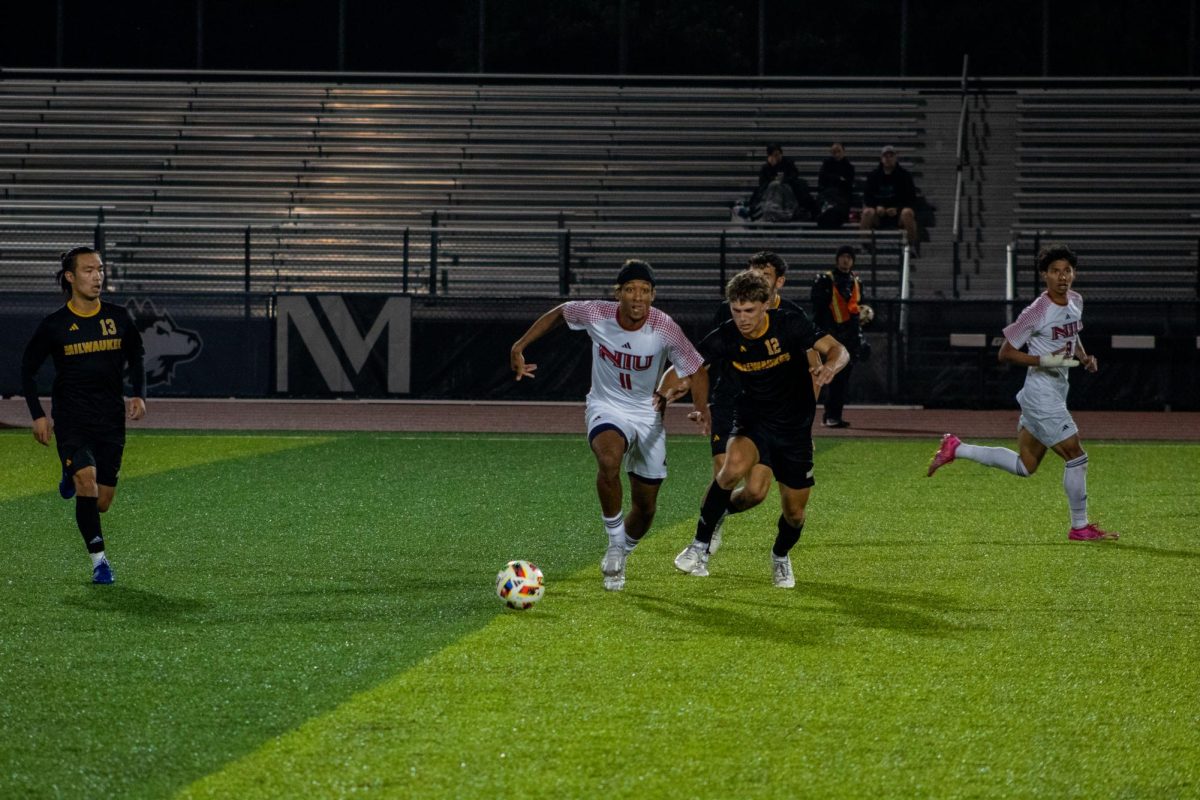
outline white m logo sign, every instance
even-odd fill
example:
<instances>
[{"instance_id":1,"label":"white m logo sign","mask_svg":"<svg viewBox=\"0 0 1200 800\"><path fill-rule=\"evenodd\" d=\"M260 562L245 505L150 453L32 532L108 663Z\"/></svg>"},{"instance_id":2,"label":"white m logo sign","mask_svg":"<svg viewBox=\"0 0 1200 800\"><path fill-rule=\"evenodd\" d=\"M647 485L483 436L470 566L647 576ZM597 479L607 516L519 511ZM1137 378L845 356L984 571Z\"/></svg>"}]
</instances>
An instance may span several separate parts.
<instances>
[{"instance_id":1,"label":"white m logo sign","mask_svg":"<svg viewBox=\"0 0 1200 800\"><path fill-rule=\"evenodd\" d=\"M276 341L276 390L282 392L289 392L289 338L291 326L295 328L330 392L341 393L358 392L354 378L361 372L383 331L387 329L386 392L390 394L404 394L410 391L411 300L407 297L388 297L366 334L361 332L356 317L343 296L318 296L314 298L322 312L319 316L308 296L282 295L277 302ZM322 315L354 375L349 374L322 324ZM361 298L368 302L378 298Z\"/></svg>"}]
</instances>

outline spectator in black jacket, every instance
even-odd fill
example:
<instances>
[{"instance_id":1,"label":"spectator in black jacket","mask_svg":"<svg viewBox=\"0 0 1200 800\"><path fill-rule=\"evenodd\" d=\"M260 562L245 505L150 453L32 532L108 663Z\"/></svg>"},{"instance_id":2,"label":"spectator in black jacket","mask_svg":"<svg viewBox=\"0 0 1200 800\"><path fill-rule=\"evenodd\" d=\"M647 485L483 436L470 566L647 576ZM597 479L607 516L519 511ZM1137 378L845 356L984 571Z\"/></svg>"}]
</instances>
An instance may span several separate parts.
<instances>
[{"instance_id":1,"label":"spectator in black jacket","mask_svg":"<svg viewBox=\"0 0 1200 800\"><path fill-rule=\"evenodd\" d=\"M819 228L837 228L848 221L851 207L856 168L845 155L844 146L839 142L834 142L831 146L831 155L822 162L818 175L818 203L819 209L816 219Z\"/></svg>"},{"instance_id":2,"label":"spectator in black jacket","mask_svg":"<svg viewBox=\"0 0 1200 800\"><path fill-rule=\"evenodd\" d=\"M867 360L871 348L862 333L861 324L871 312L869 308L861 304L862 284L853 270L856 254L853 246L845 245L837 250L835 268L817 276L812 287L812 302L813 320L817 327L833 336L850 354L851 360L827 386L823 420L824 427L845 428L850 426L842 417L847 394L850 373L854 362Z\"/></svg>"},{"instance_id":3,"label":"spectator in black jacket","mask_svg":"<svg viewBox=\"0 0 1200 800\"><path fill-rule=\"evenodd\" d=\"M888 145L882 148L880 163L866 178L861 226L863 230L899 226L904 230L907 243L915 249L918 243L918 234L915 214L916 192L911 174L898 164L897 152L893 146Z\"/></svg>"},{"instance_id":4,"label":"spectator in black jacket","mask_svg":"<svg viewBox=\"0 0 1200 800\"><path fill-rule=\"evenodd\" d=\"M815 218L818 210L817 205L810 193L808 186L802 178L794 162L783 155L782 145L773 143L766 146L767 158L760 169L757 188L751 201L752 209L759 207L769 187L775 183L780 183L790 191L799 210L807 213L808 218ZM798 213L794 218L803 216ZM786 221L774 219L770 221Z\"/></svg>"}]
</instances>

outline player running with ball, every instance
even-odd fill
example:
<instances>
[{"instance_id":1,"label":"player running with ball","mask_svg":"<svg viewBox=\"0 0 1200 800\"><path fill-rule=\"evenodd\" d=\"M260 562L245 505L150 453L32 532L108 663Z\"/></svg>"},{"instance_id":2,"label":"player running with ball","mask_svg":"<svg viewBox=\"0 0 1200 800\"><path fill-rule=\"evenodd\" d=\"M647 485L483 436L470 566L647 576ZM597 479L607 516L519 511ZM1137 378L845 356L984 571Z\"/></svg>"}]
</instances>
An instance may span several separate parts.
<instances>
[{"instance_id":1,"label":"player running with ball","mask_svg":"<svg viewBox=\"0 0 1200 800\"><path fill-rule=\"evenodd\" d=\"M560 305L543 314L511 348L510 365L518 381L533 376L538 365L525 362L524 348L564 322L573 330L586 330L592 340L592 381L585 411L589 444L597 462L596 486L609 543L601 565L605 589L616 592L625 586L625 560L650 527L655 514L658 491L667 474L665 432L660 411L665 404L655 389L668 357L681 376L694 375L703 364L699 354L672 318L651 306L655 298L655 274L647 262L627 260L618 273L614 301L572 301ZM628 473L632 505L629 515L623 516L621 467Z\"/></svg>"},{"instance_id":2,"label":"player running with ball","mask_svg":"<svg viewBox=\"0 0 1200 800\"><path fill-rule=\"evenodd\" d=\"M1047 290L1021 313L1017 320L1003 330L1005 341L997 355L1000 361L1029 367L1024 385L1017 397L1021 410L1018 431L1019 453L1006 448L977 446L964 443L956 436L946 433L928 468L928 475L961 457L1026 478L1036 471L1049 448L1065 461L1063 484L1070 510L1071 522L1068 539L1079 541L1119 538L1117 533L1103 530L1088 521L1086 480L1088 457L1081 444L1078 429L1067 408L1068 368L1081 365L1090 372L1098 371L1098 359L1086 353L1079 336L1082 326L1083 299L1071 289L1077 264L1076 254L1065 245L1051 244L1039 252L1037 264Z\"/></svg>"}]
</instances>

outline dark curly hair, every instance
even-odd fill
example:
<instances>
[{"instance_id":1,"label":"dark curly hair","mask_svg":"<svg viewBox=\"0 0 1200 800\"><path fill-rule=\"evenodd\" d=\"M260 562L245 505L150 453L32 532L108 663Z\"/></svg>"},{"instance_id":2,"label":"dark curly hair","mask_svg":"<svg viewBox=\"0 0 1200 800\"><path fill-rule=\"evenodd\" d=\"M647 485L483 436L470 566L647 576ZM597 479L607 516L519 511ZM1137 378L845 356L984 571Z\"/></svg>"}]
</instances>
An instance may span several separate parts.
<instances>
[{"instance_id":1,"label":"dark curly hair","mask_svg":"<svg viewBox=\"0 0 1200 800\"><path fill-rule=\"evenodd\" d=\"M1046 272L1052 263L1059 260L1067 260L1073 269L1077 268L1077 254L1066 245L1059 243L1049 243L1040 250L1037 257L1037 268L1039 272Z\"/></svg>"}]
</instances>

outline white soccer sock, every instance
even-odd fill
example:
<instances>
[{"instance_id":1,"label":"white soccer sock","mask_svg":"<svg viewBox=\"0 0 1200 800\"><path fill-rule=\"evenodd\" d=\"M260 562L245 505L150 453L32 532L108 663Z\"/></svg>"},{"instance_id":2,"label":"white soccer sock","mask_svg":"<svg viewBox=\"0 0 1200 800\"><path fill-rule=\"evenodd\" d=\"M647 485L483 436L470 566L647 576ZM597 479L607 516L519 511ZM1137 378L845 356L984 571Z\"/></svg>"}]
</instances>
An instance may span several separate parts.
<instances>
[{"instance_id":1,"label":"white soccer sock","mask_svg":"<svg viewBox=\"0 0 1200 800\"><path fill-rule=\"evenodd\" d=\"M602 516L607 535L611 544L616 544L623 543L626 535L623 513L619 512L614 517L608 517Z\"/></svg>"},{"instance_id":2,"label":"white soccer sock","mask_svg":"<svg viewBox=\"0 0 1200 800\"><path fill-rule=\"evenodd\" d=\"M955 451L955 457L974 461L987 466L1001 469L1021 477L1028 477L1028 472L1021 461L1019 454L1006 448L998 447L984 447L961 443Z\"/></svg>"},{"instance_id":3,"label":"white soccer sock","mask_svg":"<svg viewBox=\"0 0 1200 800\"><path fill-rule=\"evenodd\" d=\"M624 549L627 554L631 552L637 545L640 540L631 538L626 532L624 535Z\"/></svg>"},{"instance_id":4,"label":"white soccer sock","mask_svg":"<svg viewBox=\"0 0 1200 800\"><path fill-rule=\"evenodd\" d=\"M93 568L94 568L106 558L105 551L101 551L97 553L89 553L92 562Z\"/></svg>"},{"instance_id":5,"label":"white soccer sock","mask_svg":"<svg viewBox=\"0 0 1200 800\"><path fill-rule=\"evenodd\" d=\"M1070 510L1072 528L1082 528L1088 524L1086 483L1088 458L1086 452L1079 457L1065 463L1063 479L1063 486L1067 496Z\"/></svg>"}]
</instances>

